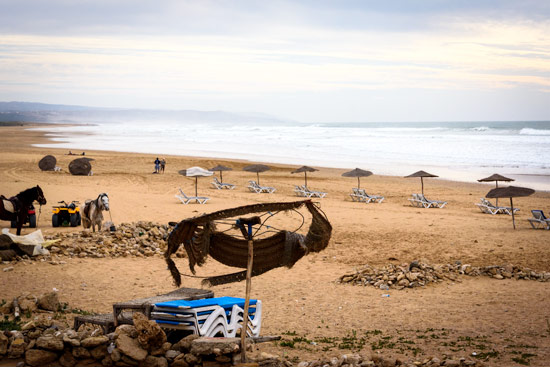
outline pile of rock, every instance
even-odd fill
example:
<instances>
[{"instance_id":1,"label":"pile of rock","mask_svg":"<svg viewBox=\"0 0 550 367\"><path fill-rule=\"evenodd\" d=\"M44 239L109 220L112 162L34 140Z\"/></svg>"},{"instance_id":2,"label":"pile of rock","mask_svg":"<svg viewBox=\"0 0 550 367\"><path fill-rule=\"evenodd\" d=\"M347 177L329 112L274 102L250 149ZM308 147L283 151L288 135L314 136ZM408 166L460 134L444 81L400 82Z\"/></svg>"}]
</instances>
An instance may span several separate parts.
<instances>
[{"instance_id":1,"label":"pile of rock","mask_svg":"<svg viewBox=\"0 0 550 367\"><path fill-rule=\"evenodd\" d=\"M415 367L422 366L433 367L437 366L456 367L475 367L484 366L485 363L465 358L454 359L447 356L441 359L434 357L430 357L423 360L417 360L405 362L398 358L373 354L368 356L357 354L350 355L342 355L335 357L306 362L306 361L298 363L297 367L318 367L322 366L339 367L361 366L362 367L391 367L395 366L408 367Z\"/></svg>"},{"instance_id":2,"label":"pile of rock","mask_svg":"<svg viewBox=\"0 0 550 367\"><path fill-rule=\"evenodd\" d=\"M124 223L119 226L116 231L111 232L107 231L95 232L86 231L58 234L50 238L62 240L51 247L50 251L52 255L60 255L83 258L90 257L98 258L109 257L148 257L158 255L162 255L166 247L166 240L171 230L170 226L141 221L136 223Z\"/></svg>"},{"instance_id":3,"label":"pile of rock","mask_svg":"<svg viewBox=\"0 0 550 367\"><path fill-rule=\"evenodd\" d=\"M200 338L196 335L190 335L173 344L168 342L165 333L156 323L149 320L141 313L134 313L133 325L121 325L112 333L104 335L101 330L82 327L77 331L59 323L55 313L36 315L43 299L25 295L17 298L15 302L3 305L1 311L13 319L16 307L26 314L33 308L36 312L27 319L19 330L0 331L0 359L24 359L17 366L42 366L47 365L68 367L81 366L110 366L185 367L205 365L214 366L230 366L240 355L240 338ZM59 302L45 305L59 308Z\"/></svg>"},{"instance_id":4,"label":"pile of rock","mask_svg":"<svg viewBox=\"0 0 550 367\"><path fill-rule=\"evenodd\" d=\"M377 268L367 265L351 274L345 274L337 280L341 283L350 283L356 285L373 286L384 290L393 289L399 289L419 287L432 283L447 281L456 281L460 282L460 276L464 275L471 276L488 276L497 279L518 279L535 280L545 282L550 281L550 272L536 272L528 268L512 265L477 267L472 266L468 264L463 264L459 261L453 264L432 265L418 261L414 261L409 264L405 263L400 265L389 264L381 268Z\"/></svg>"},{"instance_id":5,"label":"pile of rock","mask_svg":"<svg viewBox=\"0 0 550 367\"><path fill-rule=\"evenodd\" d=\"M93 232L86 230L78 232L60 233L45 237L46 240L60 240L49 247L49 254L32 256L20 253L4 261L3 264L7 265L11 262L24 261L47 261L54 265L66 263L62 257L94 258L117 257L141 257L162 256L167 246L167 239L173 227L168 225L141 221L136 223L123 223L114 231ZM175 254L180 258L188 256L182 245Z\"/></svg>"}]
</instances>

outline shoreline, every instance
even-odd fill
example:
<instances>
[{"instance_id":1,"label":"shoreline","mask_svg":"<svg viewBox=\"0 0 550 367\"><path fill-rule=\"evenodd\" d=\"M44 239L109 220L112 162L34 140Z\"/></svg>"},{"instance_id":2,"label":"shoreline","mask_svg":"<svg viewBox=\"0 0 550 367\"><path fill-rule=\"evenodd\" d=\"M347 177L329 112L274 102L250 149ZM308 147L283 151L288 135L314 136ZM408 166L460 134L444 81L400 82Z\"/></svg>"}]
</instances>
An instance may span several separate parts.
<instances>
[{"instance_id":1,"label":"shoreline","mask_svg":"<svg viewBox=\"0 0 550 367\"><path fill-rule=\"evenodd\" d=\"M212 152L208 155L197 150L197 154L192 153L183 154L146 152L122 149L117 150L89 149L83 148L77 144L68 142L62 143L54 141L56 136L63 137L70 139L71 135L79 136L94 135L87 132L74 132L67 134L54 135L55 131L42 129L37 125L30 128L34 131L44 131L45 142L31 144L36 148L56 149L60 150L67 149L87 150L91 151L136 154L143 154L153 156L179 157L189 159L201 159L243 162L258 163L292 167L299 167L304 164L326 169L342 170L342 172L352 169L356 167L340 167L336 165L324 164L320 162L309 163L310 159L301 159L301 163L290 163L282 159L277 160L272 157L257 155L254 160L243 157L235 157L243 154L234 153ZM406 167L411 169L403 170L403 175L391 174L376 174L376 167L383 170L384 164L371 164L370 167L358 167L371 171L378 176L402 178L413 172L421 169L438 175L441 180L466 183L477 183L477 179L488 176L496 172L485 171L479 167L447 167L431 164L427 164L415 166L401 165L402 168ZM506 185L531 187L538 191L550 192L550 174L528 173L507 173L503 170L498 173L516 180ZM47 127L83 126L79 124L61 124L49 123ZM56 146L64 143L64 147Z\"/></svg>"}]
</instances>

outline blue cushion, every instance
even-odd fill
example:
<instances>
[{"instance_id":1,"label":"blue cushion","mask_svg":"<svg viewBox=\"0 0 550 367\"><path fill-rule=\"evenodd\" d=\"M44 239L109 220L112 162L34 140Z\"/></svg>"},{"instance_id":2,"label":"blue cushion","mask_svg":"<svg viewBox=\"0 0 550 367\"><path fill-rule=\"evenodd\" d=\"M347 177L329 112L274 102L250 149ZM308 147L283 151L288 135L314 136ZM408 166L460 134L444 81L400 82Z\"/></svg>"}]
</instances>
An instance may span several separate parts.
<instances>
[{"instance_id":1,"label":"blue cushion","mask_svg":"<svg viewBox=\"0 0 550 367\"><path fill-rule=\"evenodd\" d=\"M225 308L232 308L236 304L243 308L244 308L245 300L244 298L230 297L219 297L215 298L209 298L189 301L187 300L176 300L157 303L155 305L156 307L171 308L195 308L213 306L219 306ZM255 305L257 300L251 299L250 301L250 305Z\"/></svg>"}]
</instances>

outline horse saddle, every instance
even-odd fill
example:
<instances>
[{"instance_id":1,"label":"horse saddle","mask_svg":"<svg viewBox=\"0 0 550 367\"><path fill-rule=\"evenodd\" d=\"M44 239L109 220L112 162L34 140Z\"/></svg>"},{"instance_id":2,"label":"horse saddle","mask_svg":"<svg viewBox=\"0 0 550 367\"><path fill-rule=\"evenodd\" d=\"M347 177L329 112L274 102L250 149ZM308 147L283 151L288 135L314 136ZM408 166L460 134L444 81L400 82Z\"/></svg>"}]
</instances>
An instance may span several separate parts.
<instances>
[{"instance_id":1,"label":"horse saddle","mask_svg":"<svg viewBox=\"0 0 550 367\"><path fill-rule=\"evenodd\" d=\"M19 205L18 206L18 202L19 200L15 197L13 197L9 199L2 195L0 195L0 198L3 202L4 209L8 212L12 213L16 213Z\"/></svg>"}]
</instances>

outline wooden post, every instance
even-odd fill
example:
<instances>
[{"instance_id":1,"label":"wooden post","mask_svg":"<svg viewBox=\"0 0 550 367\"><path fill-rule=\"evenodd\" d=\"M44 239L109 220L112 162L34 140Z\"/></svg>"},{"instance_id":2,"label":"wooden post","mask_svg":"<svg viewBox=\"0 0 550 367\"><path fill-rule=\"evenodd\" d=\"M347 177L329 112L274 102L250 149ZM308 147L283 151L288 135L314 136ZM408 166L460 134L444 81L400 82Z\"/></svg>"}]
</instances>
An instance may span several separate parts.
<instances>
[{"instance_id":1,"label":"wooden post","mask_svg":"<svg viewBox=\"0 0 550 367\"><path fill-rule=\"evenodd\" d=\"M513 224L513 228L516 229L515 222L514 210L512 197L510 197L511 208L512 214Z\"/></svg>"},{"instance_id":2,"label":"wooden post","mask_svg":"<svg viewBox=\"0 0 550 367\"><path fill-rule=\"evenodd\" d=\"M422 196L424 196L424 188L423 181L423 177L421 177L421 182L422 192Z\"/></svg>"},{"instance_id":3,"label":"wooden post","mask_svg":"<svg viewBox=\"0 0 550 367\"><path fill-rule=\"evenodd\" d=\"M246 284L246 288L245 305L242 325L241 332L241 362L246 364L246 338L248 327L248 318L250 298L251 288L251 278L253 263L253 247L252 228L252 224L248 224L248 259L247 263Z\"/></svg>"}]
</instances>

